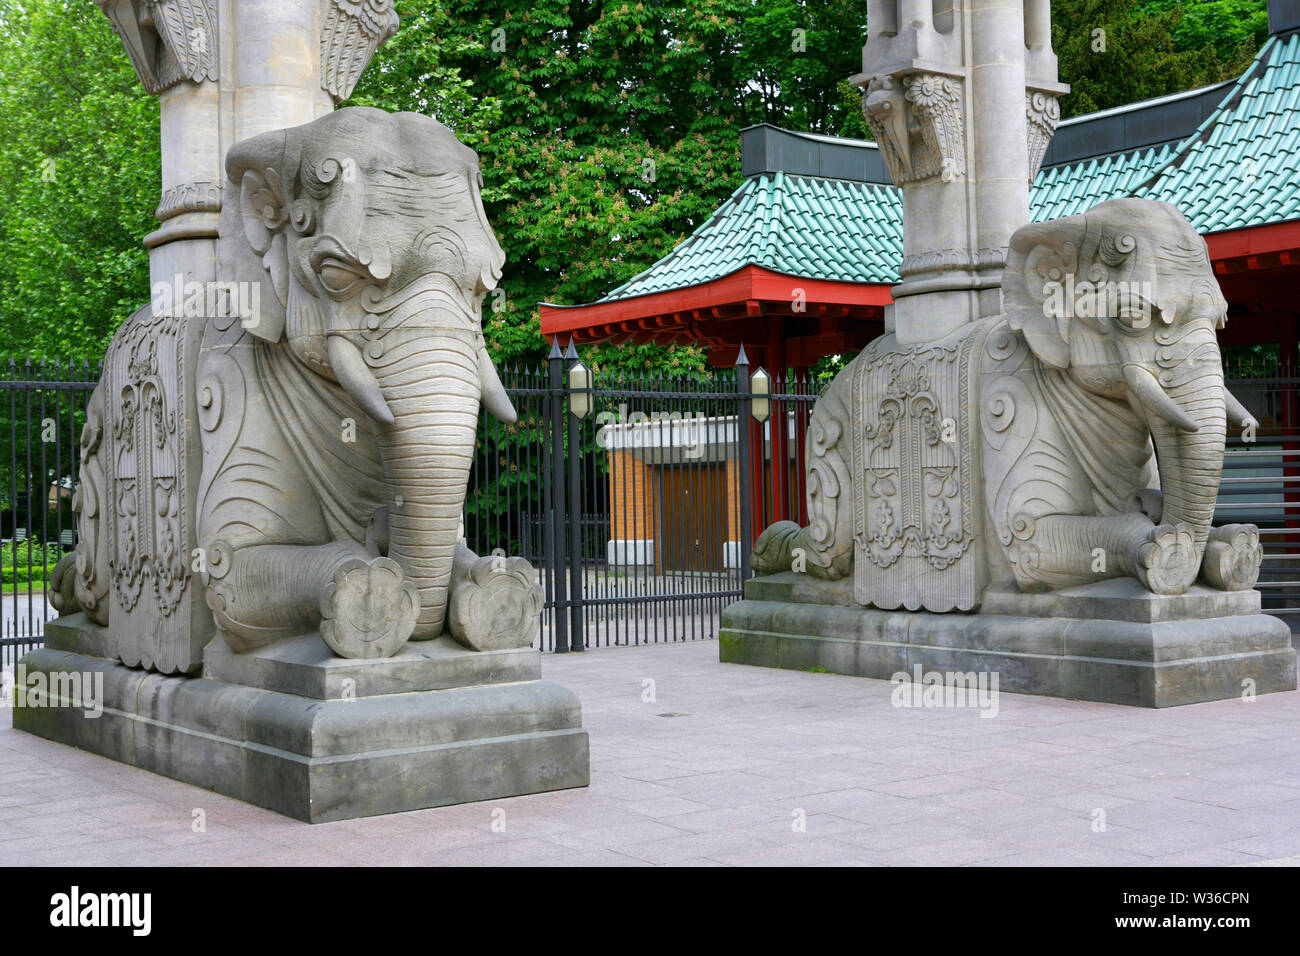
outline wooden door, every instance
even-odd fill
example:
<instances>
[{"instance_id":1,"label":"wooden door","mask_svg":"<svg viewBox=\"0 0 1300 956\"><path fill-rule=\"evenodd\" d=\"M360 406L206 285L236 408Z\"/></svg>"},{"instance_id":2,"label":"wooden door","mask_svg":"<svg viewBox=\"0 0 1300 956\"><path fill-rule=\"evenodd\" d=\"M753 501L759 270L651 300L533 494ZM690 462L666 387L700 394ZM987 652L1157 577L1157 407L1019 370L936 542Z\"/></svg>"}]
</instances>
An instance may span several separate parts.
<instances>
[{"instance_id":1,"label":"wooden door","mask_svg":"<svg viewBox=\"0 0 1300 956\"><path fill-rule=\"evenodd\" d=\"M727 525L726 464L664 465L661 476L660 515L661 541L660 567L665 571L723 571L724 547Z\"/></svg>"}]
</instances>

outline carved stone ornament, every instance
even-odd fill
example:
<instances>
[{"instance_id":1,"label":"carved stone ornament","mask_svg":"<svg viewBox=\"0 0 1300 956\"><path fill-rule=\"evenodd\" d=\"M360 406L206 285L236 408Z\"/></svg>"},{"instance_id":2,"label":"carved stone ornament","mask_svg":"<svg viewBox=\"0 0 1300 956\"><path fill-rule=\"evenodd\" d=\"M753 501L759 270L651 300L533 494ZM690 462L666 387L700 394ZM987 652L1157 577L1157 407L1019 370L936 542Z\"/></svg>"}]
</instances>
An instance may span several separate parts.
<instances>
[{"instance_id":1,"label":"carved stone ornament","mask_svg":"<svg viewBox=\"0 0 1300 956\"><path fill-rule=\"evenodd\" d=\"M948 342L900 348L889 335L873 341L857 365L853 385L853 471L862 485L854 497L856 556L855 594L860 602L887 609L967 610L978 605L981 590L980 553L973 545L978 541L979 506L972 439L977 423L972 416L970 354L981 330L968 328Z\"/></svg>"},{"instance_id":2,"label":"carved stone ornament","mask_svg":"<svg viewBox=\"0 0 1300 956\"><path fill-rule=\"evenodd\" d=\"M189 212L219 212L221 207L221 186L215 183L194 181L180 184L165 191L154 215L161 222Z\"/></svg>"},{"instance_id":3,"label":"carved stone ornament","mask_svg":"<svg viewBox=\"0 0 1300 956\"><path fill-rule=\"evenodd\" d=\"M338 103L350 96L360 75L378 47L397 32L399 20L392 0L322 0L326 5L325 21L320 38L321 85Z\"/></svg>"},{"instance_id":4,"label":"carved stone ornament","mask_svg":"<svg viewBox=\"0 0 1300 956\"><path fill-rule=\"evenodd\" d=\"M217 79L216 0L96 0L121 39L138 76L148 92L155 94L185 81L198 82Z\"/></svg>"},{"instance_id":5,"label":"carved stone ornament","mask_svg":"<svg viewBox=\"0 0 1300 956\"><path fill-rule=\"evenodd\" d=\"M876 75L870 80L864 98L864 115L874 134L895 185L937 178L950 183L965 173L965 139L963 125L963 80L936 74L916 73L898 77Z\"/></svg>"},{"instance_id":6,"label":"carved stone ornament","mask_svg":"<svg viewBox=\"0 0 1300 956\"><path fill-rule=\"evenodd\" d=\"M990 267L1000 268L1005 265L1005 249L979 249L974 254L961 250L947 249L904 257L900 266L900 277L904 278L921 273L963 270L973 270Z\"/></svg>"},{"instance_id":7,"label":"carved stone ornament","mask_svg":"<svg viewBox=\"0 0 1300 956\"><path fill-rule=\"evenodd\" d=\"M182 315L156 313L148 306L133 315L114 338L106 355L104 372L97 391L103 405L102 461L104 473L102 489L84 484L79 490L84 519L95 517L85 511L94 494L96 510L102 506L101 528L82 521L83 534L90 534L85 560L77 559L85 592L95 593L97 577L104 574L111 608L108 621L117 655L127 664L170 672L192 668L187 618L175 613L190 580L188 528L185 493L188 462L184 442L183 397L186 387ZM106 554L106 568L92 567L91 557L102 549ZM83 446L83 455L96 452L93 431ZM106 546L96 546L102 534Z\"/></svg>"},{"instance_id":8,"label":"carved stone ornament","mask_svg":"<svg viewBox=\"0 0 1300 956\"><path fill-rule=\"evenodd\" d=\"M1041 166L1042 161L1060 118L1059 98L1052 94L1029 89L1026 94L1027 137L1028 155L1028 180L1032 184Z\"/></svg>"}]
</instances>

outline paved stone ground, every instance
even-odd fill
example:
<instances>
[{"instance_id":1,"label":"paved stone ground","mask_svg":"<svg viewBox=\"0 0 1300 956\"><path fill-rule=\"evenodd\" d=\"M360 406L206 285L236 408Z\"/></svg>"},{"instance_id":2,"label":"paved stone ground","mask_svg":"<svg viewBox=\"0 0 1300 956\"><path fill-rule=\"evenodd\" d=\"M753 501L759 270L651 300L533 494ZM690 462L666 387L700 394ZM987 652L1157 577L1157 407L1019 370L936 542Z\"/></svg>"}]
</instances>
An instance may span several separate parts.
<instances>
[{"instance_id":1,"label":"paved stone ground","mask_svg":"<svg viewBox=\"0 0 1300 956\"><path fill-rule=\"evenodd\" d=\"M716 643L613 649L545 658L545 673L580 694L593 751L590 789L313 826L14 731L7 716L0 731L0 864L940 864L1183 864L1294 863L1300 852L1300 692L1157 711L1003 694L992 720L973 709L908 709L891 707L891 684L854 678L718 664ZM192 832L195 810L205 813L206 832ZM643 701L647 680L653 680L654 701ZM1105 832L1093 830L1104 810Z\"/></svg>"}]
</instances>

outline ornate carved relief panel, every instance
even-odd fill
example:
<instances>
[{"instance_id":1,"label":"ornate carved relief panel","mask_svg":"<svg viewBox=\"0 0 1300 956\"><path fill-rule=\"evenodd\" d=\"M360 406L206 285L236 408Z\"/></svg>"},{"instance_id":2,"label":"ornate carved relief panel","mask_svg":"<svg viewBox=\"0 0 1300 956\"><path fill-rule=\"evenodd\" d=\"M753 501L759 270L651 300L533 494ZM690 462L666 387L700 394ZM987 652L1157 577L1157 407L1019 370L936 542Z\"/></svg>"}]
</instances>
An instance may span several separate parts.
<instances>
[{"instance_id":1,"label":"ornate carved relief panel","mask_svg":"<svg viewBox=\"0 0 1300 956\"><path fill-rule=\"evenodd\" d=\"M978 484L977 418L970 413L975 406L970 361L973 346L983 339L989 323L980 323L936 343L900 348L891 334L873 341L855 370L853 471L863 492L855 498L855 595L860 602L887 609L966 610L976 606L985 583Z\"/></svg>"},{"instance_id":2,"label":"ornate carved relief panel","mask_svg":"<svg viewBox=\"0 0 1300 956\"><path fill-rule=\"evenodd\" d=\"M109 347L99 388L103 403L103 458L107 472L102 504L105 539L108 551L109 627L115 650L124 663L169 672L188 671L198 664L198 652L207 637L192 634L191 601L181 602L189 585L192 517L188 505L194 442L188 440L183 410L192 357L185 341L187 327L201 327L203 321L170 315L155 315L150 306L137 311L119 331Z\"/></svg>"}]
</instances>

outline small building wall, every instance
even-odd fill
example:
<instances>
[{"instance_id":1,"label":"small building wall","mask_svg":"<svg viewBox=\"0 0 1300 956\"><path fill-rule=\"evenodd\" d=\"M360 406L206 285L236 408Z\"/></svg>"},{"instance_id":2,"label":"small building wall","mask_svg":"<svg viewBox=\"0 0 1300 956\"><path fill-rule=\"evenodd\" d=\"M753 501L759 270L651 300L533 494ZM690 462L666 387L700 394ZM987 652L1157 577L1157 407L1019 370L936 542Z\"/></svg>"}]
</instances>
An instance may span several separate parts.
<instances>
[{"instance_id":1,"label":"small building wall","mask_svg":"<svg viewBox=\"0 0 1300 956\"><path fill-rule=\"evenodd\" d=\"M655 544L658 510L658 476L654 467L624 449L609 450L610 533L612 537L608 544L607 563L623 565L651 565L655 563Z\"/></svg>"},{"instance_id":2,"label":"small building wall","mask_svg":"<svg viewBox=\"0 0 1300 956\"><path fill-rule=\"evenodd\" d=\"M661 464L648 462L627 450L613 449L609 453L610 538L607 548L607 563L634 566L653 566L659 571L660 557L656 541L660 533L660 508L673 506L673 502L661 502ZM723 569L738 567L740 559L740 478L739 461L729 456L725 461L722 509L725 513L715 517L723 525Z\"/></svg>"}]
</instances>

